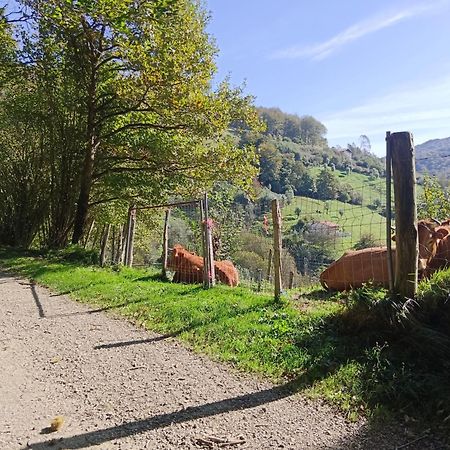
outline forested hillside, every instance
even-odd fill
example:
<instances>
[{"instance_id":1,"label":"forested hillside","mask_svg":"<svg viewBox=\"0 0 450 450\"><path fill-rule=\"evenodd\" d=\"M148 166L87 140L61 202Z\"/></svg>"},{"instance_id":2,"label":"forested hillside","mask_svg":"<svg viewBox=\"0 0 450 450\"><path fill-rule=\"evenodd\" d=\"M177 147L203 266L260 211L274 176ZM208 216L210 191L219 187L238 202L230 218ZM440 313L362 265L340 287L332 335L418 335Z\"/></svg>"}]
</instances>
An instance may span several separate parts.
<instances>
[{"instance_id":1,"label":"forested hillside","mask_svg":"<svg viewBox=\"0 0 450 450\"><path fill-rule=\"evenodd\" d=\"M261 185L278 194L298 195L327 200L339 198L342 202L349 202L358 203L350 185L339 182L332 172L341 171L348 173L354 172L378 178L384 174L384 161L371 153L368 148L362 148L353 143L344 148L330 148L327 143L326 136L326 127L312 116L299 116L285 113L277 108L265 108L259 107L258 111L266 127L265 131L257 133L245 132L241 135L241 145L253 144L256 148L259 158L259 172L258 179ZM324 169L317 174L316 168ZM361 136L367 141L367 137Z\"/></svg>"},{"instance_id":2,"label":"forested hillside","mask_svg":"<svg viewBox=\"0 0 450 450\"><path fill-rule=\"evenodd\" d=\"M416 146L416 162L417 171L422 175L430 175L435 176L446 186L450 180L450 137L447 138L430 140L422 144Z\"/></svg>"}]
</instances>

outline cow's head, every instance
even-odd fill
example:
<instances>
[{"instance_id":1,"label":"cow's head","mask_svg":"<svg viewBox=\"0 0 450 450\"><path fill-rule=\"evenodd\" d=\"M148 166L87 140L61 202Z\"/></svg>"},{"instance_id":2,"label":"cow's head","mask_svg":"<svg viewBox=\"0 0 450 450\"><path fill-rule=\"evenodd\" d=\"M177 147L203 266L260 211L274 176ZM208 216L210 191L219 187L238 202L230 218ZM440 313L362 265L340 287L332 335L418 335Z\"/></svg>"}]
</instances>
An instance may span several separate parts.
<instances>
[{"instance_id":1,"label":"cow's head","mask_svg":"<svg viewBox=\"0 0 450 450\"><path fill-rule=\"evenodd\" d=\"M175 244L171 252L169 253L168 258L167 264L169 268L174 268L178 266L177 261L179 261L182 257L184 252L185 252L184 248L181 245L177 244Z\"/></svg>"},{"instance_id":2,"label":"cow's head","mask_svg":"<svg viewBox=\"0 0 450 450\"><path fill-rule=\"evenodd\" d=\"M423 274L425 271L429 262L436 254L439 241L447 236L450 231L450 227L447 225L439 225L435 220L420 220L418 223L418 237L419 245L418 266L419 274ZM396 236L394 235L391 240L396 240Z\"/></svg>"},{"instance_id":3,"label":"cow's head","mask_svg":"<svg viewBox=\"0 0 450 450\"><path fill-rule=\"evenodd\" d=\"M428 220L422 220L418 222L419 258L418 265L419 272L424 272L426 269L429 262L436 254L439 241L446 237L449 233L449 227L445 225L443 226Z\"/></svg>"}]
</instances>

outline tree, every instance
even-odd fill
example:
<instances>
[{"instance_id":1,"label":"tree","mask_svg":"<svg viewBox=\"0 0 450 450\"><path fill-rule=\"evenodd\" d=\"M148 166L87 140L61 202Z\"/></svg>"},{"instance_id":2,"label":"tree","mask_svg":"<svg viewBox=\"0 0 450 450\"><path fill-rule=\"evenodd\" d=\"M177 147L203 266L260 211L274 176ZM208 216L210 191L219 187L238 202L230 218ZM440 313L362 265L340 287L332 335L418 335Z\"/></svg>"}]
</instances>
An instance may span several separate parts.
<instances>
[{"instance_id":1,"label":"tree","mask_svg":"<svg viewBox=\"0 0 450 450\"><path fill-rule=\"evenodd\" d=\"M339 183L334 173L326 169L322 169L317 177L316 182L316 186L317 194L318 198L323 200L336 199L339 192Z\"/></svg>"},{"instance_id":2,"label":"tree","mask_svg":"<svg viewBox=\"0 0 450 450\"><path fill-rule=\"evenodd\" d=\"M286 196L287 204L289 205L292 201L294 198L294 192L291 186L288 186L288 187L285 194Z\"/></svg>"},{"instance_id":3,"label":"tree","mask_svg":"<svg viewBox=\"0 0 450 450\"><path fill-rule=\"evenodd\" d=\"M260 169L260 173L259 178L262 184L267 186L279 180L280 172L282 165L283 161L281 156L279 152L275 146L270 142L264 142L259 148Z\"/></svg>"},{"instance_id":4,"label":"tree","mask_svg":"<svg viewBox=\"0 0 450 450\"><path fill-rule=\"evenodd\" d=\"M370 140L366 135L361 135L360 138L360 148L362 151L370 153L371 149L371 145Z\"/></svg>"},{"instance_id":5,"label":"tree","mask_svg":"<svg viewBox=\"0 0 450 450\"><path fill-rule=\"evenodd\" d=\"M435 177L426 176L424 179L423 192L418 201L418 218L423 219L432 218L438 220L443 220L450 217L450 193L448 189L443 188Z\"/></svg>"},{"instance_id":6,"label":"tree","mask_svg":"<svg viewBox=\"0 0 450 450\"><path fill-rule=\"evenodd\" d=\"M300 129L301 141L306 144L319 145L326 143L325 136L327 130L325 126L315 118L311 116L303 116L301 118Z\"/></svg>"},{"instance_id":7,"label":"tree","mask_svg":"<svg viewBox=\"0 0 450 450\"><path fill-rule=\"evenodd\" d=\"M73 228L72 242L80 242L91 206L115 199L154 198L183 191L196 192L211 184L227 169L227 177L244 185L250 183L255 171L255 153L250 149L237 148L236 141L228 132L230 124L246 129L259 126L251 98L244 96L240 88L232 88L225 81L213 92L210 87L215 68L214 59L216 50L205 30L206 15L197 4L187 0L157 0L131 3L127 0L77 1L51 0L44 2L29 0L21 4L27 7L26 26L17 25L23 42L20 60L33 75L44 103L41 109L52 112L48 136L56 129L55 161L68 160L64 166L69 174L60 184L61 197L56 203L66 210L61 233L66 235ZM55 170L54 175L60 179L63 175Z\"/></svg>"}]
</instances>

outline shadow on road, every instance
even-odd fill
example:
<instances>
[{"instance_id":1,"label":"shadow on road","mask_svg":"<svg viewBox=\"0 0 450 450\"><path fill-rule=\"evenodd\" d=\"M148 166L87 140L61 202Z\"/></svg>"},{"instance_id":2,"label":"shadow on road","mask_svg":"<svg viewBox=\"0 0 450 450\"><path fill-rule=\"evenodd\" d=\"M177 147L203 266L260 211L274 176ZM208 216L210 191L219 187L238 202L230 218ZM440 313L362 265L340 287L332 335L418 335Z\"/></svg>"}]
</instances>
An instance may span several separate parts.
<instances>
[{"instance_id":1,"label":"shadow on road","mask_svg":"<svg viewBox=\"0 0 450 450\"><path fill-rule=\"evenodd\" d=\"M149 343L161 341L176 336L180 333L170 333L151 338L143 339L128 341L118 342L98 345L94 347L95 350L102 349L118 348L128 346L139 344Z\"/></svg>"},{"instance_id":2,"label":"shadow on road","mask_svg":"<svg viewBox=\"0 0 450 450\"><path fill-rule=\"evenodd\" d=\"M37 307L40 319L41 318L46 318L43 307L38 294L36 290L36 284L34 283L30 283L30 287L32 294L33 297Z\"/></svg>"},{"instance_id":3,"label":"shadow on road","mask_svg":"<svg viewBox=\"0 0 450 450\"><path fill-rule=\"evenodd\" d=\"M143 433L176 424L238 410L242 410L255 407L282 399L291 395L295 392L295 383L289 383L261 391L243 395L232 398L187 408L179 411L163 414L148 418L129 422L100 430L91 431L66 438L57 441L62 448L67 449L79 449L88 447L94 445L100 445L109 441ZM30 443L30 447L34 450L41 450L48 449L50 445L54 445L55 441L47 441L40 443Z\"/></svg>"},{"instance_id":4,"label":"shadow on road","mask_svg":"<svg viewBox=\"0 0 450 450\"><path fill-rule=\"evenodd\" d=\"M276 386L268 389L214 402L204 404L169 413L157 415L146 419L132 421L115 426L83 433L66 438L54 439L36 444L30 443L28 448L35 450L42 450L51 448L72 449L81 449L104 444L111 441L136 435L181 423L185 423L194 420L218 415L234 411L249 409L280 400L295 394L299 389L298 381L294 380L283 385ZM406 449L410 450L427 449L443 449L450 448L440 439L427 431L421 434L415 434L400 424L396 425L379 424L374 425L369 422L360 427L357 432L339 436L334 444L319 447L338 450L351 449Z\"/></svg>"},{"instance_id":5,"label":"shadow on road","mask_svg":"<svg viewBox=\"0 0 450 450\"><path fill-rule=\"evenodd\" d=\"M45 316L48 318L60 318L74 316L83 315L87 315L102 312L127 306L130 303L122 303L124 304L112 305L100 308L87 310L85 311L79 311L67 313L57 314Z\"/></svg>"}]
</instances>

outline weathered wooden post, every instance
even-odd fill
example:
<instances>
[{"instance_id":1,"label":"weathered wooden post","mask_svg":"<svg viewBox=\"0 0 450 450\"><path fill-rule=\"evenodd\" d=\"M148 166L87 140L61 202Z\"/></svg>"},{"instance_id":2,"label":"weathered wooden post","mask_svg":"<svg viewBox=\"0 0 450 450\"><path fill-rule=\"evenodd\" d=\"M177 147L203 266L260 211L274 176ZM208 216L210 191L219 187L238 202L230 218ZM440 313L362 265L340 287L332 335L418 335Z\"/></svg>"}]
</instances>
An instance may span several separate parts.
<instances>
[{"instance_id":1,"label":"weathered wooden post","mask_svg":"<svg viewBox=\"0 0 450 450\"><path fill-rule=\"evenodd\" d=\"M386 234L387 256L387 263L389 287L389 292L394 293L394 272L392 252L392 241L391 237L392 221L392 212L391 208L392 196L392 157L390 141L390 134L389 130L386 134Z\"/></svg>"},{"instance_id":2,"label":"weathered wooden post","mask_svg":"<svg viewBox=\"0 0 450 450\"><path fill-rule=\"evenodd\" d=\"M278 200L274 199L272 202L272 212L273 226L274 246L273 258L274 268L275 299L279 301L281 294L282 290L281 271L281 251L282 247L281 224L281 214Z\"/></svg>"},{"instance_id":3,"label":"weathered wooden post","mask_svg":"<svg viewBox=\"0 0 450 450\"><path fill-rule=\"evenodd\" d=\"M128 211L127 220L124 231L124 243L123 248L124 246L123 255L123 263L126 267L128 264L128 250L130 237L131 217L131 206Z\"/></svg>"},{"instance_id":4,"label":"weathered wooden post","mask_svg":"<svg viewBox=\"0 0 450 450\"><path fill-rule=\"evenodd\" d=\"M93 229L95 224L95 220L93 218L92 220L89 227L84 243L84 247L86 250L87 245L91 235Z\"/></svg>"},{"instance_id":5,"label":"weathered wooden post","mask_svg":"<svg viewBox=\"0 0 450 450\"><path fill-rule=\"evenodd\" d=\"M127 225L127 229L125 247L125 255L124 264L129 267L132 267L133 261L134 240L136 217L136 208L134 205L129 208Z\"/></svg>"},{"instance_id":6,"label":"weathered wooden post","mask_svg":"<svg viewBox=\"0 0 450 450\"><path fill-rule=\"evenodd\" d=\"M104 232L102 237L101 244L100 263L101 267L104 267L106 260L106 249L111 227L111 224L107 224L104 229Z\"/></svg>"},{"instance_id":7,"label":"weathered wooden post","mask_svg":"<svg viewBox=\"0 0 450 450\"><path fill-rule=\"evenodd\" d=\"M125 258L126 236L126 232L127 228L126 224L125 224L120 227L118 239L117 254L116 262L120 265L124 263Z\"/></svg>"},{"instance_id":8,"label":"weathered wooden post","mask_svg":"<svg viewBox=\"0 0 450 450\"><path fill-rule=\"evenodd\" d=\"M208 198L206 193L204 194L203 205L204 224L205 236L206 252L207 266L207 279L208 277L207 287L211 287L215 286L215 273L214 258L212 242L212 228L213 224L211 219L209 218L208 203Z\"/></svg>"},{"instance_id":9,"label":"weathered wooden post","mask_svg":"<svg viewBox=\"0 0 450 450\"><path fill-rule=\"evenodd\" d=\"M131 268L133 264L134 248L134 239L135 235L136 219L136 208L134 205L131 210L130 219L131 217L130 226L130 237L128 249L128 256L127 260L129 268L130 266Z\"/></svg>"},{"instance_id":10,"label":"weathered wooden post","mask_svg":"<svg viewBox=\"0 0 450 450\"><path fill-rule=\"evenodd\" d=\"M294 280L294 273L292 270L289 275L289 289L292 289L293 288Z\"/></svg>"},{"instance_id":11,"label":"weathered wooden post","mask_svg":"<svg viewBox=\"0 0 450 450\"><path fill-rule=\"evenodd\" d=\"M114 264L115 262L116 248L116 228L117 228L114 224L112 227L111 246L111 264Z\"/></svg>"},{"instance_id":12,"label":"weathered wooden post","mask_svg":"<svg viewBox=\"0 0 450 450\"><path fill-rule=\"evenodd\" d=\"M271 248L269 249L268 260L267 275L266 279L268 280L266 281L270 281L271 272L272 260L272 250Z\"/></svg>"},{"instance_id":13,"label":"weathered wooden post","mask_svg":"<svg viewBox=\"0 0 450 450\"><path fill-rule=\"evenodd\" d=\"M418 243L415 166L415 151L412 134L407 132L390 133L389 141L392 159L395 205L396 240L395 277L394 290L403 297L414 298L417 289L418 279Z\"/></svg>"},{"instance_id":14,"label":"weathered wooden post","mask_svg":"<svg viewBox=\"0 0 450 450\"><path fill-rule=\"evenodd\" d=\"M164 227L163 236L163 244L162 267L162 277L167 280L167 266L168 262L169 244L168 246L169 240L169 222L171 210L167 209L165 213Z\"/></svg>"}]
</instances>

